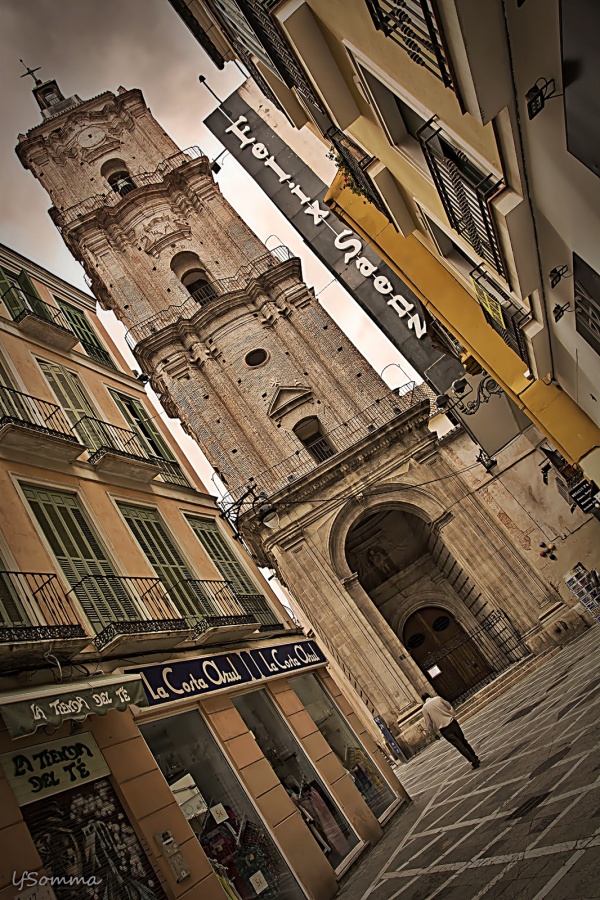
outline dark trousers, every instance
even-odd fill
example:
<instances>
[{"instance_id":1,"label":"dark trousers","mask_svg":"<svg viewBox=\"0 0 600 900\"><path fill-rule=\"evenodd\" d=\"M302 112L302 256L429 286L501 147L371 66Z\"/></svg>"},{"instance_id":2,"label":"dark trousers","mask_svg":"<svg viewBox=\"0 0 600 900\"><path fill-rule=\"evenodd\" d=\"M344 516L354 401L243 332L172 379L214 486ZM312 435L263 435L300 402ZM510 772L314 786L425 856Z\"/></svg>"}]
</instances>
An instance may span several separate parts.
<instances>
[{"instance_id":1,"label":"dark trousers","mask_svg":"<svg viewBox=\"0 0 600 900\"><path fill-rule=\"evenodd\" d=\"M465 757L472 763L477 761L477 755L466 739L458 722L455 719L448 725L439 729L442 737L450 743Z\"/></svg>"}]
</instances>

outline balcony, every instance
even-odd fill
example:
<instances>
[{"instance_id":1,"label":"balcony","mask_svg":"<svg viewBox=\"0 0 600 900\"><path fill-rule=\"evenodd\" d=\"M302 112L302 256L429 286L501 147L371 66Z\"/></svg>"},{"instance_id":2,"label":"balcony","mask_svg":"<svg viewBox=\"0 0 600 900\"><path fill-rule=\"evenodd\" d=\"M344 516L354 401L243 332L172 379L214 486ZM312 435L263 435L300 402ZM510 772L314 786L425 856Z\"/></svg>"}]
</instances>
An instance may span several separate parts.
<instances>
[{"instance_id":1,"label":"balcony","mask_svg":"<svg viewBox=\"0 0 600 900\"><path fill-rule=\"evenodd\" d=\"M530 367L527 345L522 329L531 319L531 314L527 311L520 309L512 298L493 281L483 267L479 266L470 272L471 279L481 308L486 321L502 338L505 343Z\"/></svg>"},{"instance_id":2,"label":"balcony","mask_svg":"<svg viewBox=\"0 0 600 900\"><path fill-rule=\"evenodd\" d=\"M144 650L153 651L173 648L192 635L192 626L180 613L169 597L165 587L158 578L109 575L86 575L69 591L68 596L73 604L78 603L89 621L96 635L93 642L97 650L111 653L118 648L120 654Z\"/></svg>"},{"instance_id":3,"label":"balcony","mask_svg":"<svg viewBox=\"0 0 600 900\"><path fill-rule=\"evenodd\" d=\"M179 463L159 457L149 457L150 461L159 467L159 473L165 483L185 487L191 488L192 486L184 474Z\"/></svg>"},{"instance_id":4,"label":"balcony","mask_svg":"<svg viewBox=\"0 0 600 900\"><path fill-rule=\"evenodd\" d=\"M366 0L366 4L371 15L375 27L396 42L413 62L429 71L447 87L457 93L457 85L453 75L435 0Z\"/></svg>"},{"instance_id":5,"label":"balcony","mask_svg":"<svg viewBox=\"0 0 600 900\"><path fill-rule=\"evenodd\" d=\"M252 262L240 268L234 276L214 281L200 288L192 294L186 297L183 303L167 306L161 312L141 321L128 330L125 336L128 346L133 350L139 343L180 320L189 320L208 305L223 299L232 293L246 290L249 282L266 274L280 264L294 258L290 250L284 245L280 245Z\"/></svg>"},{"instance_id":6,"label":"balcony","mask_svg":"<svg viewBox=\"0 0 600 900\"><path fill-rule=\"evenodd\" d=\"M431 399L432 392L425 384L417 385L412 383L405 386L401 395L393 392L377 400L355 416L321 435L329 449L325 450L325 444L321 447L323 459L318 459L316 454L311 453L311 447L298 448L294 453L250 480L250 485L245 483L230 491L231 502L224 510L225 514L234 508L240 513L253 506L251 496L265 498L269 497L336 460L341 453L348 450L369 436L384 428L412 409ZM243 595L238 594L238 601L244 603Z\"/></svg>"},{"instance_id":7,"label":"balcony","mask_svg":"<svg viewBox=\"0 0 600 900\"><path fill-rule=\"evenodd\" d=\"M138 482L148 483L161 472L161 466L156 458L149 457L136 434L131 430L110 424L90 416L84 416L73 426L73 430L89 451L89 462L98 471L106 475L119 475Z\"/></svg>"},{"instance_id":8,"label":"balcony","mask_svg":"<svg viewBox=\"0 0 600 900\"><path fill-rule=\"evenodd\" d=\"M356 191L363 196L388 218L390 217L383 200L366 170L373 162L373 157L366 154L343 133L337 127L333 126L327 130L325 137L331 142L337 157L337 163L338 169L347 171L355 186Z\"/></svg>"},{"instance_id":9,"label":"balcony","mask_svg":"<svg viewBox=\"0 0 600 900\"><path fill-rule=\"evenodd\" d=\"M162 183L169 173L192 161L204 158L202 150L197 146L192 146L171 156L162 161L153 172L131 173L131 186L122 193L113 190L93 195L78 203L65 209L50 208L50 215L54 223L61 231L87 216L95 213L100 210L114 207L127 197L131 196L138 189Z\"/></svg>"},{"instance_id":10,"label":"balcony","mask_svg":"<svg viewBox=\"0 0 600 900\"><path fill-rule=\"evenodd\" d=\"M61 408L56 405L5 386L0 384L0 452L19 458L23 455L35 455L41 459L72 463L85 449L73 432Z\"/></svg>"},{"instance_id":11,"label":"balcony","mask_svg":"<svg viewBox=\"0 0 600 900\"><path fill-rule=\"evenodd\" d=\"M192 641L196 644L208 645L244 639L258 630L260 622L257 617L242 603L229 582L191 579L183 579L168 590L167 595L180 611L184 613L187 621L193 629Z\"/></svg>"},{"instance_id":12,"label":"balcony","mask_svg":"<svg viewBox=\"0 0 600 900\"><path fill-rule=\"evenodd\" d=\"M80 338L80 342L83 349L87 356L99 363L113 369L117 368L110 355L105 349Z\"/></svg>"},{"instance_id":13,"label":"balcony","mask_svg":"<svg viewBox=\"0 0 600 900\"><path fill-rule=\"evenodd\" d=\"M483 260L505 279L507 275L492 209L492 202L505 188L503 180L482 173L470 160L463 151L452 145L442 132L431 120L416 132L436 188L451 226L459 235L464 238Z\"/></svg>"},{"instance_id":14,"label":"balcony","mask_svg":"<svg viewBox=\"0 0 600 900\"><path fill-rule=\"evenodd\" d=\"M63 311L41 300L41 298L13 285L2 298L10 313L13 320L23 334L42 341L46 344L62 351L71 350L79 341Z\"/></svg>"},{"instance_id":15,"label":"balcony","mask_svg":"<svg viewBox=\"0 0 600 900\"><path fill-rule=\"evenodd\" d=\"M65 662L71 659L91 641L79 621L72 604L65 595L56 575L44 573L28 573L1 570L0 578L0 672L37 663L49 652L60 661Z\"/></svg>"}]
</instances>

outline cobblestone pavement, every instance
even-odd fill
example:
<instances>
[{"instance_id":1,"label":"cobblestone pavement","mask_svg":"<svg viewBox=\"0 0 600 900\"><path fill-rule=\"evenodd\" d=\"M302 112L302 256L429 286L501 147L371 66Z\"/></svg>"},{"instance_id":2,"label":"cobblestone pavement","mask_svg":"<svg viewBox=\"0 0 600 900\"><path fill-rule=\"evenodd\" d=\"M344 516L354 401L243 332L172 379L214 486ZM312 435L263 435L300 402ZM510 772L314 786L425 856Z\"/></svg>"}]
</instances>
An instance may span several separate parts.
<instances>
[{"instance_id":1,"label":"cobblestone pavement","mask_svg":"<svg viewBox=\"0 0 600 900\"><path fill-rule=\"evenodd\" d=\"M477 771L445 741L437 741L411 762L398 768L398 775L415 802L394 818L384 837L349 874L338 895L339 900L481 900L591 900L600 896L600 627L594 626L581 638L554 655L521 682L462 724L466 736L482 760Z\"/></svg>"}]
</instances>

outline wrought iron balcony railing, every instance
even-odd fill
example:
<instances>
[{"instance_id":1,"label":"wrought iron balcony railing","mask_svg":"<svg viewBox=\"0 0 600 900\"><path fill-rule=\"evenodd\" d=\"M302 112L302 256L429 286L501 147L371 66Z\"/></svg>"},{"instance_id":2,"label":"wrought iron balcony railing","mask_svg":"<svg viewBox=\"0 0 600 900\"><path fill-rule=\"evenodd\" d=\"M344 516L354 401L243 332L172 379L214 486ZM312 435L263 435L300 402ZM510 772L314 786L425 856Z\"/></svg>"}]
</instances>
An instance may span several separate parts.
<instances>
[{"instance_id":1,"label":"wrought iron balcony railing","mask_svg":"<svg viewBox=\"0 0 600 900\"><path fill-rule=\"evenodd\" d=\"M236 594L238 602L246 614L250 615L260 623L259 631L284 629L284 625L279 620L269 605L265 597L260 594L249 594L238 592Z\"/></svg>"},{"instance_id":2,"label":"wrought iron balcony railing","mask_svg":"<svg viewBox=\"0 0 600 900\"><path fill-rule=\"evenodd\" d=\"M211 628L235 625L255 625L257 629L260 623L250 611L246 610L229 582L193 579L184 579L179 581L168 590L167 595L185 616L188 622L194 629L197 636Z\"/></svg>"},{"instance_id":3,"label":"wrought iron balcony railing","mask_svg":"<svg viewBox=\"0 0 600 900\"><path fill-rule=\"evenodd\" d=\"M122 576L113 574L100 575L85 575L66 595L78 602L95 632L94 644L99 651L120 635L139 635L163 632L190 632L190 626L170 598L164 585L159 578Z\"/></svg>"},{"instance_id":4,"label":"wrought iron balcony railing","mask_svg":"<svg viewBox=\"0 0 600 900\"><path fill-rule=\"evenodd\" d=\"M183 303L171 305L131 327L124 336L128 345L132 350L140 342L177 321L191 319L203 307L234 292L245 290L250 280L260 277L279 264L293 258L291 251L285 245L280 245L252 262L240 268L234 276L214 281L204 286L185 298Z\"/></svg>"},{"instance_id":5,"label":"wrought iron balcony railing","mask_svg":"<svg viewBox=\"0 0 600 900\"><path fill-rule=\"evenodd\" d=\"M73 430L91 453L89 461L93 466L105 453L112 453L138 460L152 461L137 435L133 431L97 419L91 416L84 416L74 424Z\"/></svg>"},{"instance_id":6,"label":"wrought iron balcony railing","mask_svg":"<svg viewBox=\"0 0 600 900\"><path fill-rule=\"evenodd\" d=\"M489 325L499 334L507 345L525 362L529 365L529 358L526 341L522 331L523 326L531 319L531 314L519 308L511 297L493 281L483 267L479 266L470 272L473 285L484 316Z\"/></svg>"},{"instance_id":7,"label":"wrought iron balcony railing","mask_svg":"<svg viewBox=\"0 0 600 900\"><path fill-rule=\"evenodd\" d=\"M436 0L366 0L366 4L373 20L375 27L396 42L416 64L424 68L442 81L444 85L457 92L456 85L438 13Z\"/></svg>"},{"instance_id":8,"label":"wrought iron balcony railing","mask_svg":"<svg viewBox=\"0 0 600 900\"><path fill-rule=\"evenodd\" d=\"M81 338L79 340L87 356L104 365L114 369L116 368L115 364L111 358L109 353L104 348L100 347Z\"/></svg>"},{"instance_id":9,"label":"wrought iron balcony railing","mask_svg":"<svg viewBox=\"0 0 600 900\"><path fill-rule=\"evenodd\" d=\"M365 169L373 161L373 157L366 154L349 138L337 127L333 126L327 130L325 137L330 140L344 167L350 172L352 179L360 193L381 212L385 215L389 215L381 197Z\"/></svg>"},{"instance_id":10,"label":"wrought iron balcony railing","mask_svg":"<svg viewBox=\"0 0 600 900\"><path fill-rule=\"evenodd\" d=\"M502 276L506 278L506 269L501 250L496 226L490 202L506 188L503 180L491 175L484 175L459 148L453 146L432 119L420 129L417 134L435 185L452 228L467 241L479 255Z\"/></svg>"},{"instance_id":11,"label":"wrought iron balcony railing","mask_svg":"<svg viewBox=\"0 0 600 900\"><path fill-rule=\"evenodd\" d=\"M255 496L269 497L326 464L337 455L349 449L363 439L394 421L396 418L423 401L431 399L431 390L425 385L416 385L411 383L402 388L402 395L393 392L377 400L358 414L322 435L333 450L333 454L319 462L306 447L299 448L292 454L272 467L229 492L230 502L224 506L225 513L238 504L239 513L252 506L249 487ZM248 499L243 500L244 495L248 495Z\"/></svg>"},{"instance_id":12,"label":"wrought iron balcony railing","mask_svg":"<svg viewBox=\"0 0 600 900\"><path fill-rule=\"evenodd\" d=\"M64 210L54 207L50 208L50 216L57 227L61 230L69 226L78 219L104 208L114 207L122 201L123 195L116 191L110 190L105 193L98 193ZM193 146L181 151L162 161L153 172L132 173L130 177L133 185L128 191L124 192L128 197L135 189L161 183L164 179L165 175L185 164L205 156L199 146Z\"/></svg>"},{"instance_id":13,"label":"wrought iron balcony railing","mask_svg":"<svg viewBox=\"0 0 600 900\"><path fill-rule=\"evenodd\" d=\"M62 310L47 303L38 296L31 293L18 286L12 284L4 292L1 297L8 309L15 323L19 324L29 316L33 316L46 322L76 337L74 332L67 318ZM11 295L9 299L6 295Z\"/></svg>"},{"instance_id":14,"label":"wrought iron balcony railing","mask_svg":"<svg viewBox=\"0 0 600 900\"><path fill-rule=\"evenodd\" d=\"M79 442L61 408L56 405L0 384L0 426L9 423L17 424L36 431L59 436L76 444Z\"/></svg>"},{"instance_id":15,"label":"wrought iron balcony railing","mask_svg":"<svg viewBox=\"0 0 600 900\"><path fill-rule=\"evenodd\" d=\"M29 573L1 570L0 575L0 644L24 642L73 640L85 638L86 634L71 604L64 593L56 575L45 573Z\"/></svg>"},{"instance_id":16,"label":"wrought iron balcony railing","mask_svg":"<svg viewBox=\"0 0 600 900\"><path fill-rule=\"evenodd\" d=\"M179 463L159 457L149 456L149 461L155 464L159 467L162 478L166 483L177 485L184 487L190 487L190 483L181 470Z\"/></svg>"}]
</instances>

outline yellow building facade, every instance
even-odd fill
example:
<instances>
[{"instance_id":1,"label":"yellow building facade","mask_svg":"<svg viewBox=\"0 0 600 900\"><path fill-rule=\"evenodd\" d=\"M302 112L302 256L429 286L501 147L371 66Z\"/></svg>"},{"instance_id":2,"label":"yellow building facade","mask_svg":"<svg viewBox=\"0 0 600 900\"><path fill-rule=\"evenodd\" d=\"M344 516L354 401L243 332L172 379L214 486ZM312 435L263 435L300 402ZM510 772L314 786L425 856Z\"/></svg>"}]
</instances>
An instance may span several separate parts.
<instances>
[{"instance_id":1,"label":"yellow building facade","mask_svg":"<svg viewBox=\"0 0 600 900\"><path fill-rule=\"evenodd\" d=\"M381 823L409 800L383 755L327 670L326 658L292 621L220 515L217 507L96 315L94 299L4 246L0 246L0 711L0 898L6 899L73 883L82 898L106 895L217 900L254 891L273 897L324 900L337 892L337 878L364 849L382 835Z\"/></svg>"},{"instance_id":2,"label":"yellow building facade","mask_svg":"<svg viewBox=\"0 0 600 900\"><path fill-rule=\"evenodd\" d=\"M198 0L190 7L206 27L205 38L218 25L235 53L251 60L261 76L263 88L296 127L308 127L332 144L339 170L327 198L333 210L391 266L429 310L462 344L467 371L484 369L547 437L569 479L600 480L600 413L597 386L600 376L598 257L600 183L592 162L579 149L587 136L577 133L577 96L561 91L562 48L566 41L576 60L584 52L578 39L586 28L584 7L561 16L560 2L491 0L484 7L469 0L294 0L287 2ZM183 16L178 0L170 3Z\"/></svg>"}]
</instances>

